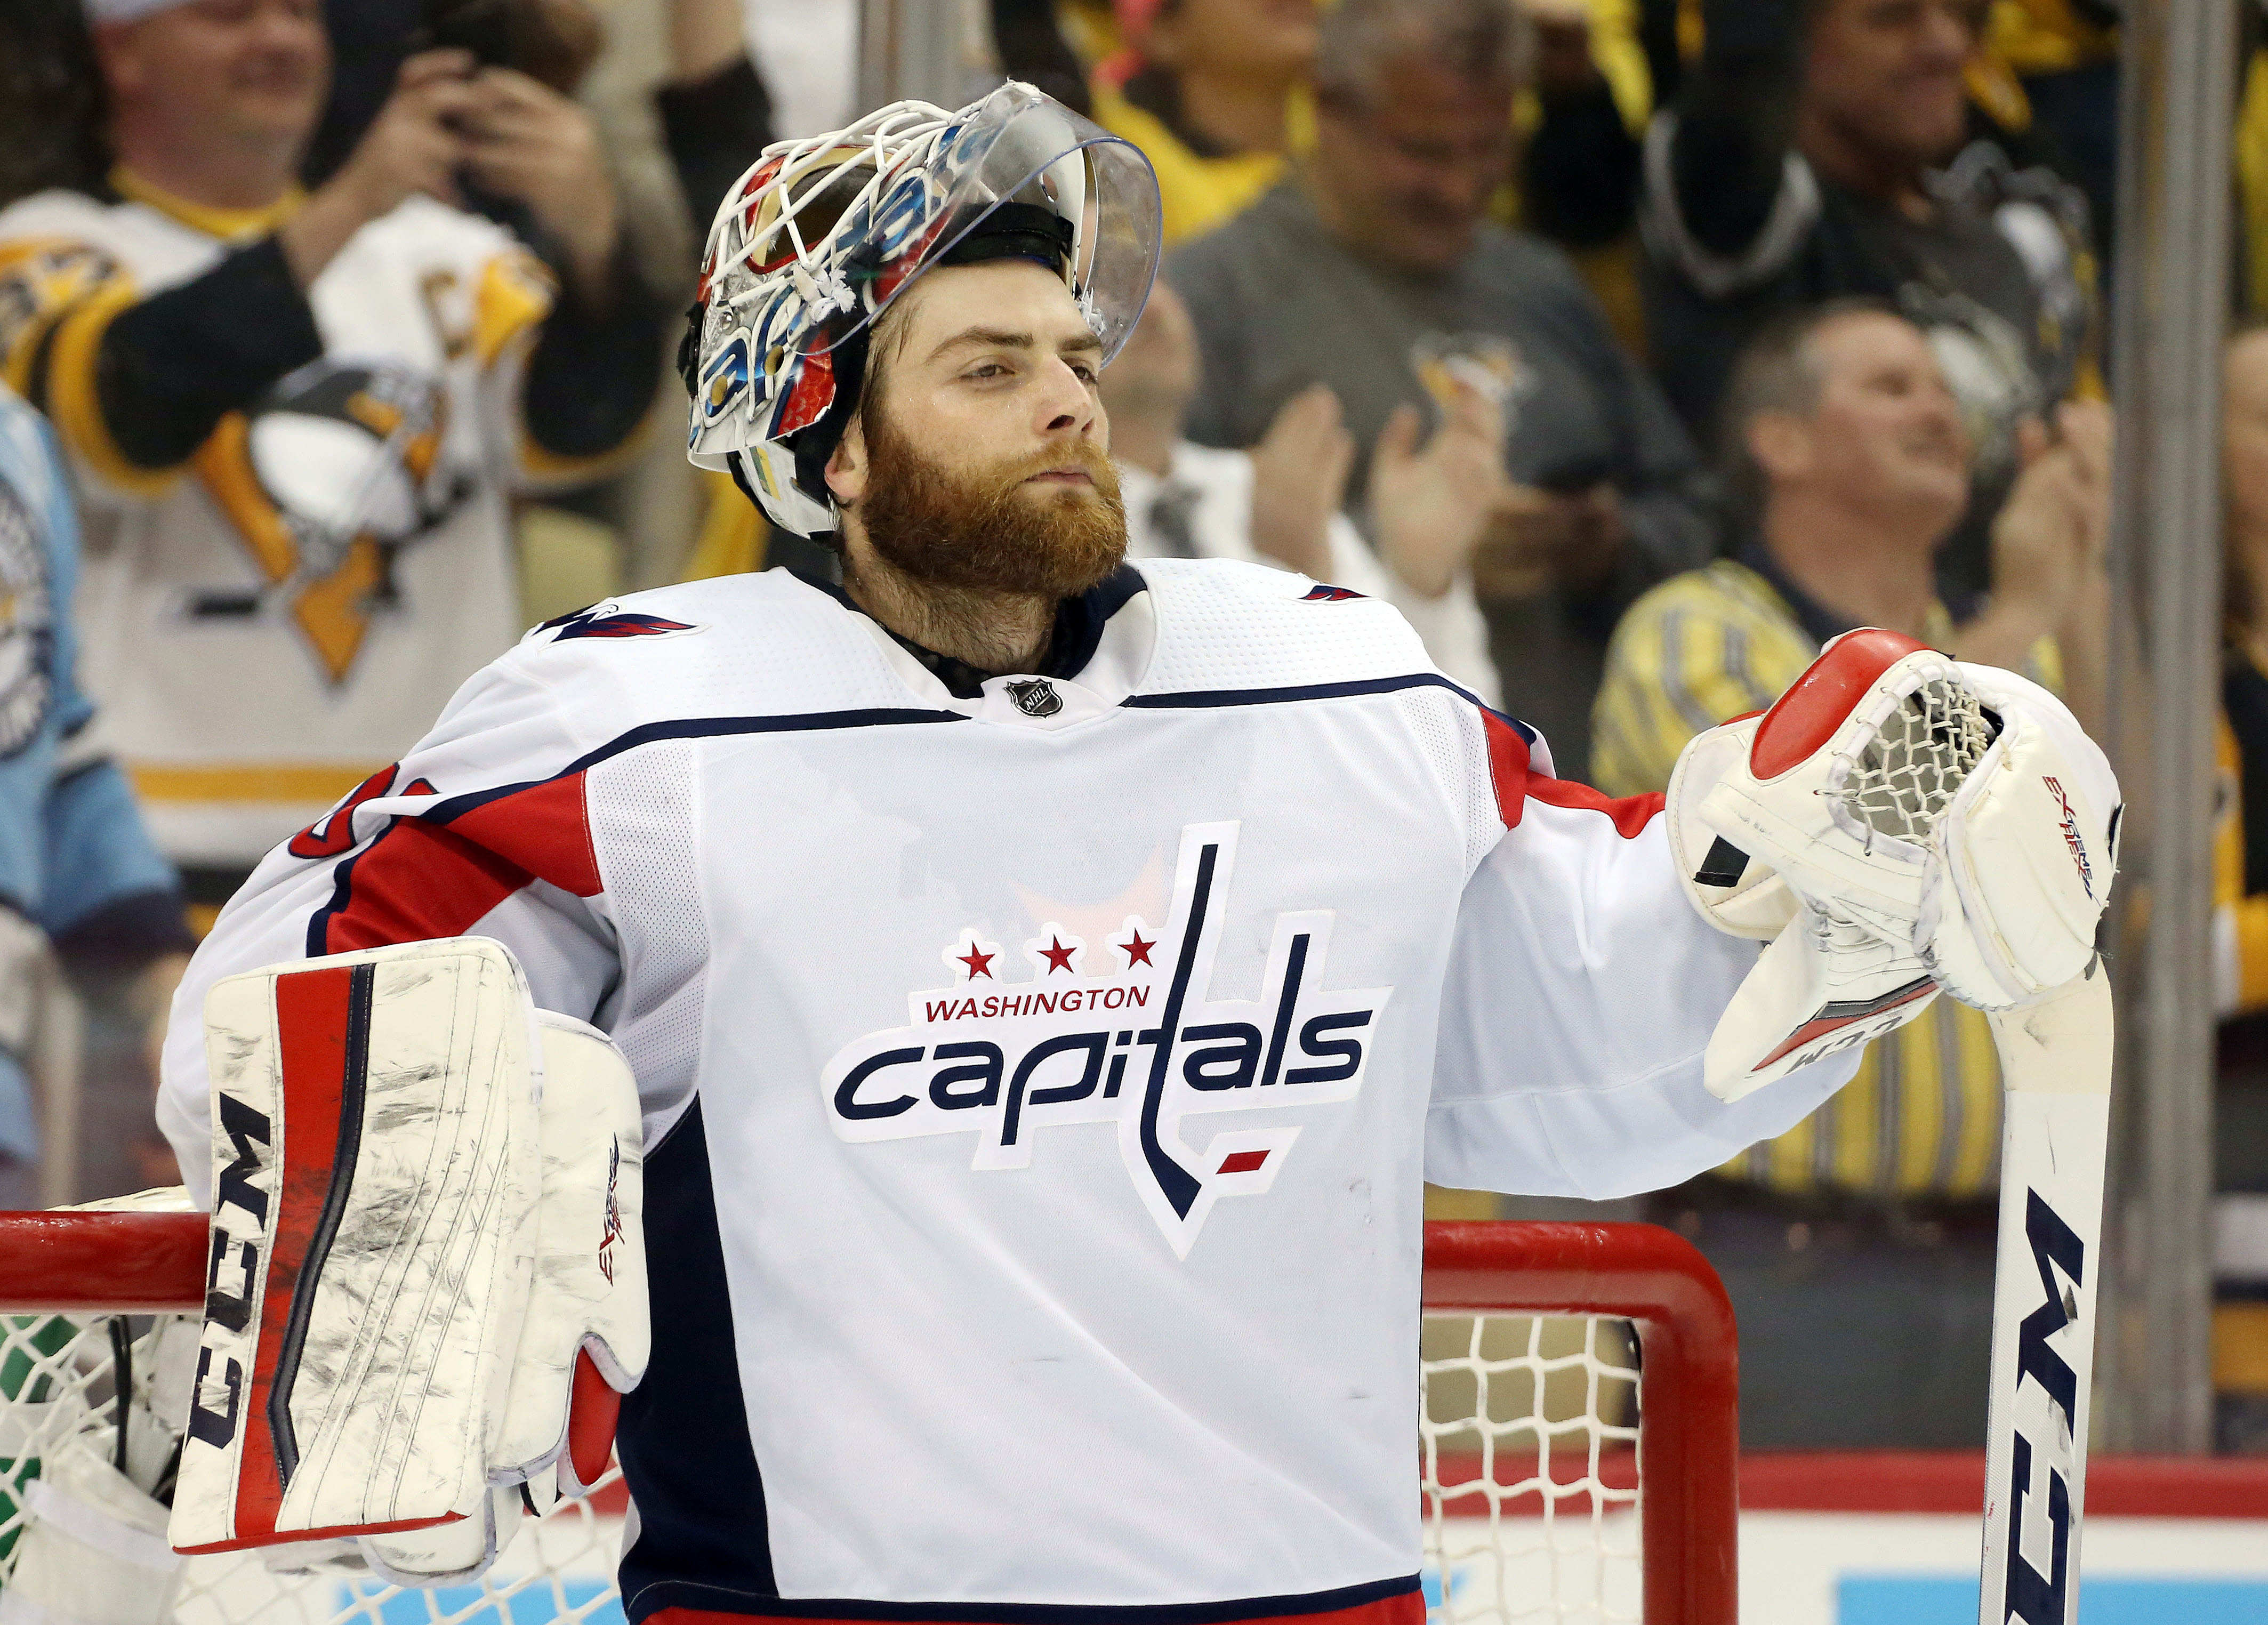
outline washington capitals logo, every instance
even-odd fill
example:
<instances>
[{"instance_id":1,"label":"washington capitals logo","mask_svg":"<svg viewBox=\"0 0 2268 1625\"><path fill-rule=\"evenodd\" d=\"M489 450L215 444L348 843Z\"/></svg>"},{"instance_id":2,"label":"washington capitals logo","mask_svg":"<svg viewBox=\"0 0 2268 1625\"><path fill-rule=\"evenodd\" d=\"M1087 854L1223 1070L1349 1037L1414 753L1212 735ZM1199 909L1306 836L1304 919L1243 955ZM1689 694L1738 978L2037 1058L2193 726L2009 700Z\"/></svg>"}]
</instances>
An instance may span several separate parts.
<instances>
[{"instance_id":1,"label":"washington capitals logo","mask_svg":"<svg viewBox=\"0 0 2268 1625\"><path fill-rule=\"evenodd\" d=\"M941 952L954 985L909 995L909 1024L855 1040L830 1059L821 1075L822 1099L837 1137L854 1143L968 1133L977 1138L970 1165L977 1173L1029 1168L1042 1133L1071 1124L1115 1124L1122 1160L1138 1195L1178 1256L1185 1259L1215 1204L1225 1196L1261 1195L1270 1188L1301 1128L1292 1121L1185 1136L1192 1120L1223 1112L1346 1101L1360 1090L1376 1024L1393 989L1326 990L1322 985L1335 915L1328 908L1278 915L1256 1000L1211 997L1211 974L1222 932L1239 824L1226 822L1184 827L1167 922L1156 929L1137 915L1096 945L1049 920L1022 946L1028 978L1009 982L1007 950L970 929Z\"/></svg>"},{"instance_id":2,"label":"washington capitals logo","mask_svg":"<svg viewBox=\"0 0 2268 1625\"><path fill-rule=\"evenodd\" d=\"M652 636L698 630L696 626L645 614L614 611L609 605L597 605L548 621L536 629L536 632L553 632L553 642L580 638L617 639Z\"/></svg>"},{"instance_id":3,"label":"washington capitals logo","mask_svg":"<svg viewBox=\"0 0 2268 1625\"><path fill-rule=\"evenodd\" d=\"M1344 601L1365 599L1367 595L1344 588L1325 585L1316 585L1305 594L1301 601L1314 602L1323 601Z\"/></svg>"}]
</instances>

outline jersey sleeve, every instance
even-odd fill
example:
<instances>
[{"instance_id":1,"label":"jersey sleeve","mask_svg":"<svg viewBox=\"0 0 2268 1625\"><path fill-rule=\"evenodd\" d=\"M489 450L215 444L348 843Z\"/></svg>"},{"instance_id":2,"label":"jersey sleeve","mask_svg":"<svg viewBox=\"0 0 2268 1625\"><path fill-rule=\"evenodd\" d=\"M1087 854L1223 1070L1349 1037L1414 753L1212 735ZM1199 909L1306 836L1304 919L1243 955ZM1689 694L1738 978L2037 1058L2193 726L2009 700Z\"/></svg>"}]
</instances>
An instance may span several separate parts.
<instances>
[{"instance_id":1,"label":"jersey sleeve","mask_svg":"<svg viewBox=\"0 0 2268 1625\"><path fill-rule=\"evenodd\" d=\"M374 774L322 819L270 853L223 912L195 957L175 999L164 1053L158 1115L194 1195L209 1195L209 1114L202 1011L206 994L221 978L274 964L409 941L474 934L501 941L519 960L537 1004L611 1029L619 1011L622 971L611 900L606 895L586 795L585 750L550 691L507 657L469 680L425 739L400 762Z\"/></svg>"},{"instance_id":2,"label":"jersey sleeve","mask_svg":"<svg viewBox=\"0 0 2268 1625\"><path fill-rule=\"evenodd\" d=\"M108 489L144 498L162 494L228 412L243 408L278 379L321 355L322 340L276 238L265 236L233 251L196 277L145 294L119 261L89 242L34 237L0 244L0 307L11 312L0 326L0 366L18 390L50 416L71 450Z\"/></svg>"},{"instance_id":3,"label":"jersey sleeve","mask_svg":"<svg viewBox=\"0 0 2268 1625\"><path fill-rule=\"evenodd\" d=\"M571 489L616 471L634 454L656 393L659 345L659 306L626 248L618 248L614 271L617 287L613 307L602 313L585 310L541 258L513 245L489 257L477 274L475 296L475 345L501 420L511 424L510 476L519 489L535 491Z\"/></svg>"},{"instance_id":4,"label":"jersey sleeve","mask_svg":"<svg viewBox=\"0 0 2268 1625\"><path fill-rule=\"evenodd\" d=\"M1484 712L1487 761L1505 832L1468 879L1457 917L1447 977L1426 1140L1426 1178L1438 1184L1521 1194L1608 1198L1665 1188L1719 1165L1746 1146L1788 1129L1852 1076L1857 1055L1833 1057L1728 1105L1703 1085L1703 1054L1719 1016L1756 958L1757 945L1716 932L1689 903L1672 868L1659 793L1618 799L1546 776L1521 725Z\"/></svg>"}]
</instances>

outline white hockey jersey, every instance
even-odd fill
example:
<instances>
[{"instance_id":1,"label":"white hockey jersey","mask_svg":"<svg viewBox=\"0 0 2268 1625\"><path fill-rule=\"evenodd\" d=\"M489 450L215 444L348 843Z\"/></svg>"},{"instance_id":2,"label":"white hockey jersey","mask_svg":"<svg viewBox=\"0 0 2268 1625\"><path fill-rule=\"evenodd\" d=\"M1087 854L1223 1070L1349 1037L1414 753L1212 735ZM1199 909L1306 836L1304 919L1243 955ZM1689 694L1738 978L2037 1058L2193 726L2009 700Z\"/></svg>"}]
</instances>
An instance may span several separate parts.
<instances>
[{"instance_id":1,"label":"white hockey jersey","mask_svg":"<svg viewBox=\"0 0 2268 1625\"><path fill-rule=\"evenodd\" d=\"M1727 1107L1702 1087L1705 1041L1756 949L1710 930L1675 883L1654 797L1619 803L1551 778L1540 743L1440 677L1391 607L1284 571L1219 562L1150 561L1086 596L1091 649L1054 678L997 678L965 702L849 604L781 572L708 580L628 598L541 628L467 686L416 751L265 862L206 941L175 1004L160 1114L195 1188L209 1183L201 1000L219 976L301 955L472 931L508 944L543 1004L601 1025L630 1056L644 1094L655 1355L619 1436L637 1518L622 1573L630 1620L758 1616L1029 1621L1182 1604L1191 1621L1331 1613L1417 1621L1420 1530L1414 1482L1422 1182L1606 1197L1675 1182L1794 1122L1848 1076L1843 1058Z\"/></svg>"},{"instance_id":2,"label":"white hockey jersey","mask_svg":"<svg viewBox=\"0 0 2268 1625\"><path fill-rule=\"evenodd\" d=\"M541 467L541 452L519 430L519 368L553 297L549 273L499 226L418 195L357 232L307 291L327 354L280 380L248 413L229 413L186 467L170 474L138 469L112 443L94 402L92 376L99 326L129 302L198 276L279 214L199 210L146 188L117 203L65 190L40 193L0 212L0 362L49 373L47 392L83 482L86 561L79 607L87 680L166 854L180 863L247 866L416 738L457 687L522 629L507 491Z\"/></svg>"}]
</instances>

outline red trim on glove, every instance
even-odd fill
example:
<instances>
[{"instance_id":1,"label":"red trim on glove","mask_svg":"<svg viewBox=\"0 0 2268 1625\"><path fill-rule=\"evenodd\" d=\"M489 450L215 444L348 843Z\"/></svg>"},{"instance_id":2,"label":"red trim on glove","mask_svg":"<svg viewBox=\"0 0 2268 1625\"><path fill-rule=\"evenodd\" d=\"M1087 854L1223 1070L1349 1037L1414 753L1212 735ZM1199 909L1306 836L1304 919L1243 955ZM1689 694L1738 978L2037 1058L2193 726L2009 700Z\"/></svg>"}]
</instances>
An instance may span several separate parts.
<instances>
[{"instance_id":1,"label":"red trim on glove","mask_svg":"<svg viewBox=\"0 0 2268 1625\"><path fill-rule=\"evenodd\" d=\"M464 1520L464 1514L452 1512L437 1518L417 1518L359 1525L333 1526L260 1535L173 1549L182 1555L204 1555L254 1549L276 1545L418 1531Z\"/></svg>"},{"instance_id":2,"label":"red trim on glove","mask_svg":"<svg viewBox=\"0 0 2268 1625\"><path fill-rule=\"evenodd\" d=\"M594 1485L610 1463L622 1397L602 1377L586 1349L578 1349L572 1374L566 1446L569 1466L579 1485Z\"/></svg>"},{"instance_id":3,"label":"red trim on glove","mask_svg":"<svg viewBox=\"0 0 2268 1625\"><path fill-rule=\"evenodd\" d=\"M1861 697L1892 665L1927 646L1904 635L1878 629L1863 629L1837 638L1768 710L1751 745L1750 769L1758 780L1771 781L1815 755L1840 728Z\"/></svg>"},{"instance_id":4,"label":"red trim on glove","mask_svg":"<svg viewBox=\"0 0 2268 1625\"><path fill-rule=\"evenodd\" d=\"M1937 984L1928 977L1921 977L1878 998L1830 1015L1836 1007L1830 1004L1801 1026L1798 1027L1779 1047L1756 1064L1752 1071L1762 1070L1793 1052L1829 1034L1861 1021L1868 1020L1935 992Z\"/></svg>"}]
</instances>

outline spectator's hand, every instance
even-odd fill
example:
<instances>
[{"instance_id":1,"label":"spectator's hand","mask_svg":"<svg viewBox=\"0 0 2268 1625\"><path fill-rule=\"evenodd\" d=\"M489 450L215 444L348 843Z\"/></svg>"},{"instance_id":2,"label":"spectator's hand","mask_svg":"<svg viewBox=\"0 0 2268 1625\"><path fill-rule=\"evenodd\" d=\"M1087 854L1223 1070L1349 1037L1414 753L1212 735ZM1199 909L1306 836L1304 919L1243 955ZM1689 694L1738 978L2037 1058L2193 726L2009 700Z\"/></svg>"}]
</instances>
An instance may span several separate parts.
<instances>
[{"instance_id":1,"label":"spectator's hand","mask_svg":"<svg viewBox=\"0 0 2268 1625\"><path fill-rule=\"evenodd\" d=\"M594 119L572 99L523 73L491 66L476 77L477 101L466 124L466 171L485 188L525 203L564 249L573 289L589 306L602 307L611 290L611 271L618 227L617 202Z\"/></svg>"},{"instance_id":2,"label":"spectator's hand","mask_svg":"<svg viewBox=\"0 0 2268 1625\"><path fill-rule=\"evenodd\" d=\"M459 201L454 174L467 153L457 126L477 99L469 75L475 64L469 52L444 48L414 55L402 64L394 90L344 165L277 233L297 283L304 290L362 224L389 213L409 195L421 192L453 204Z\"/></svg>"},{"instance_id":3,"label":"spectator's hand","mask_svg":"<svg viewBox=\"0 0 2268 1625\"><path fill-rule=\"evenodd\" d=\"M2068 448L2076 465L2085 549L2083 562L2092 569L2106 567L2111 518L2112 461L2115 435L2112 410L2102 402L2070 401L2058 407L2057 419L2063 445Z\"/></svg>"},{"instance_id":4,"label":"spectator's hand","mask_svg":"<svg viewBox=\"0 0 2268 1625\"><path fill-rule=\"evenodd\" d=\"M1255 473L1251 523L1256 550L1321 582L1331 577L1329 522L1341 510L1353 460L1354 443L1344 425L1340 401L1327 385L1317 383L1294 395L1279 409L1261 442L1251 452Z\"/></svg>"},{"instance_id":5,"label":"spectator's hand","mask_svg":"<svg viewBox=\"0 0 2268 1625\"><path fill-rule=\"evenodd\" d=\"M2058 626L2089 576L2102 570L2109 530L2110 422L2109 411L2097 403L2067 402L2058 409L2058 437L2051 442L2043 425L2030 421L2020 426L2017 446L2023 467L1992 527L1992 610L1998 615L2021 614L2044 632Z\"/></svg>"},{"instance_id":6,"label":"spectator's hand","mask_svg":"<svg viewBox=\"0 0 2268 1625\"><path fill-rule=\"evenodd\" d=\"M1476 592L1484 599L1514 600L1535 598L1557 586L1578 593L1596 587L1613 570L1627 533L1614 488L1602 484L1570 496L1526 486L1510 486L1494 504L1486 533L1476 550L1473 564Z\"/></svg>"},{"instance_id":7,"label":"spectator's hand","mask_svg":"<svg viewBox=\"0 0 2268 1625\"><path fill-rule=\"evenodd\" d=\"M1416 406L1404 402L1389 418L1373 451L1368 489L1372 533L1381 555L1401 579L1426 599L1441 597L1474 561L1474 550L1500 500L1513 489L1502 467L1503 417L1500 405L1480 392L1460 386L1455 404L1421 451L1418 447L1420 416Z\"/></svg>"}]
</instances>

